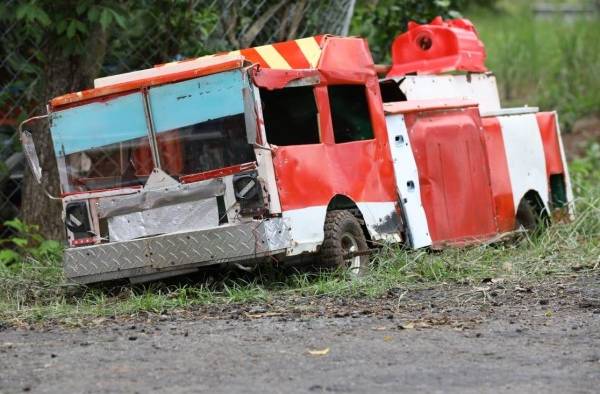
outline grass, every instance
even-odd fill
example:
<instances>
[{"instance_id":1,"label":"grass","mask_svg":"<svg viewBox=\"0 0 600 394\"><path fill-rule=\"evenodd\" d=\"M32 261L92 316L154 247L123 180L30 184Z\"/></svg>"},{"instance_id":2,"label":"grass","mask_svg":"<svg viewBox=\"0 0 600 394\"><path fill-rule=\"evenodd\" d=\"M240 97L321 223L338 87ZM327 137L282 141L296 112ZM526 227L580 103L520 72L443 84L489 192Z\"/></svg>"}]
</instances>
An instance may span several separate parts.
<instances>
[{"instance_id":1,"label":"grass","mask_svg":"<svg viewBox=\"0 0 600 394\"><path fill-rule=\"evenodd\" d=\"M32 322L54 319L66 323L99 317L136 315L142 312L158 313L204 305L267 303L278 298L317 297L378 297L393 289L445 283L477 284L488 278L503 278L508 281L530 281L558 275L571 275L576 271L598 272L600 268L600 173L597 169L600 165L600 146L596 144L590 148L588 156L572 163L572 175L577 195L577 216L574 222L555 224L539 235L525 237L519 242L509 242L436 252L422 250L412 251L392 246L384 246L374 258L372 272L359 280L350 280L342 274L329 272L304 272L286 273L267 267L260 267L255 274L231 275L223 274L217 279L183 283L155 283L144 286L111 289L79 287L66 285L63 279L59 258L48 256L44 259L29 257L17 264L0 266L0 321L17 323L23 321Z\"/></svg>"},{"instance_id":2,"label":"grass","mask_svg":"<svg viewBox=\"0 0 600 394\"><path fill-rule=\"evenodd\" d=\"M504 106L530 105L539 107L545 110L558 110L563 128L568 131L577 119L592 114L600 114L600 39L600 22L598 18L567 21L560 19L545 19L535 18L531 11L531 2L522 0L514 1L498 1L497 9L472 8L464 13L475 24L486 47L487 56L486 65L497 75L498 85Z\"/></svg>"}]
</instances>

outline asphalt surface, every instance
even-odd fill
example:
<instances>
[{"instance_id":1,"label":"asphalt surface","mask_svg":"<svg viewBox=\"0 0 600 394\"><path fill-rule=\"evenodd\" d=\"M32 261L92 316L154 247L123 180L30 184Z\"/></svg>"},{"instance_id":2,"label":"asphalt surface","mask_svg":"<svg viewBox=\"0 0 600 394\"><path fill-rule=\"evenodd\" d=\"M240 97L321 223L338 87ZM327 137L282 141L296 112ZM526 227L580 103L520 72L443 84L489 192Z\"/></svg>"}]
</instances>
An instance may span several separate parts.
<instances>
[{"instance_id":1,"label":"asphalt surface","mask_svg":"<svg viewBox=\"0 0 600 394\"><path fill-rule=\"evenodd\" d=\"M573 279L568 283L552 283L531 289L517 286L495 286L445 289L442 298L438 290L417 294L407 302L394 295L365 304L318 300L296 313L293 306L232 306L213 313L202 311L90 322L86 327L70 328L56 323L40 327L5 327L0 333L0 392L78 393L163 392L259 393L378 392L472 393L499 392L591 393L600 391L600 278Z\"/></svg>"}]
</instances>

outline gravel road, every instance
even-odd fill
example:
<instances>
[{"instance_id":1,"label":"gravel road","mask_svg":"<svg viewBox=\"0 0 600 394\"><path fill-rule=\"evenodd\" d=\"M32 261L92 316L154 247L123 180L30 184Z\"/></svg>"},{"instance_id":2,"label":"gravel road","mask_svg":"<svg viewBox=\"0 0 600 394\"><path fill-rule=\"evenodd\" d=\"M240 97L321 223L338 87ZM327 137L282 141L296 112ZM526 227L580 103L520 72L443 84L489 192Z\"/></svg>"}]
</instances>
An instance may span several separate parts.
<instances>
[{"instance_id":1,"label":"gravel road","mask_svg":"<svg viewBox=\"0 0 600 394\"><path fill-rule=\"evenodd\" d=\"M149 315L127 319L96 320L76 329L50 323L42 327L5 327L0 333L0 392L78 393L95 392L246 392L316 393L321 392L454 392L461 393L502 392L598 392L600 385L600 277L578 277L528 287L489 283L478 287L450 286L399 295L394 292L379 300L340 301L326 298L309 301L299 299L265 305L240 306L236 305L175 312L169 315Z\"/></svg>"}]
</instances>

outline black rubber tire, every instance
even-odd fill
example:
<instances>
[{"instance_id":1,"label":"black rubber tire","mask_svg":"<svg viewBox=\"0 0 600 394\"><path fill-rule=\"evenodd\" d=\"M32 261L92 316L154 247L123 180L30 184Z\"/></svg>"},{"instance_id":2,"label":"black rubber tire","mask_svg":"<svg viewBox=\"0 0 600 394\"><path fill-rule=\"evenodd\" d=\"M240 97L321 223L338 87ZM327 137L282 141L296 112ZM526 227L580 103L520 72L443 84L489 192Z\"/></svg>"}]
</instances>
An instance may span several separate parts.
<instances>
[{"instance_id":1,"label":"black rubber tire","mask_svg":"<svg viewBox=\"0 0 600 394\"><path fill-rule=\"evenodd\" d=\"M520 203L517 210L516 217L516 221L517 229L522 227L529 232L535 233L539 232L545 228L547 224L543 216L531 201L526 198L523 198Z\"/></svg>"},{"instance_id":2,"label":"black rubber tire","mask_svg":"<svg viewBox=\"0 0 600 394\"><path fill-rule=\"evenodd\" d=\"M358 252L364 252L368 251L368 245L365 235L357 218L350 212L346 210L332 210L327 213L324 228L324 239L320 253L320 260L323 266L336 269L350 269L350 263L346 257L347 253L344 248L343 243L343 239L347 240L350 238L354 239ZM359 256L359 267L351 273L357 276L363 276L369 271L369 258L368 254Z\"/></svg>"}]
</instances>

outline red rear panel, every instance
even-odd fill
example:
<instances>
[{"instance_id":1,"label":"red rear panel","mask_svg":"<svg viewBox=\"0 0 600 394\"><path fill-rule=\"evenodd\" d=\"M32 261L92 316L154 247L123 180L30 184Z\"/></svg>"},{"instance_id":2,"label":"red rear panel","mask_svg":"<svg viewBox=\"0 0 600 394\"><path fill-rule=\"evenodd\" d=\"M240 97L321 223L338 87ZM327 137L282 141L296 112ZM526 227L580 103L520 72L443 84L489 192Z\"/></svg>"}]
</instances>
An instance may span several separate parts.
<instances>
[{"instance_id":1,"label":"red rear panel","mask_svg":"<svg viewBox=\"0 0 600 394\"><path fill-rule=\"evenodd\" d=\"M547 175L562 174L565 172L562 159L559 137L556 125L556 116L554 112L542 112L536 114L537 121L540 131L544 147Z\"/></svg>"},{"instance_id":2,"label":"red rear panel","mask_svg":"<svg viewBox=\"0 0 600 394\"><path fill-rule=\"evenodd\" d=\"M498 228L500 232L508 232L515 229L515 215L514 200L504 142L500 123L496 117L482 118L482 120L491 178L491 182L495 205Z\"/></svg>"},{"instance_id":3,"label":"red rear panel","mask_svg":"<svg viewBox=\"0 0 600 394\"><path fill-rule=\"evenodd\" d=\"M446 243L463 243L488 238L497 234L493 196L491 191L489 169L486 156L478 110L474 108L409 114L406 117L408 130L419 171L421 197L426 213L431 237L434 245Z\"/></svg>"}]
</instances>

